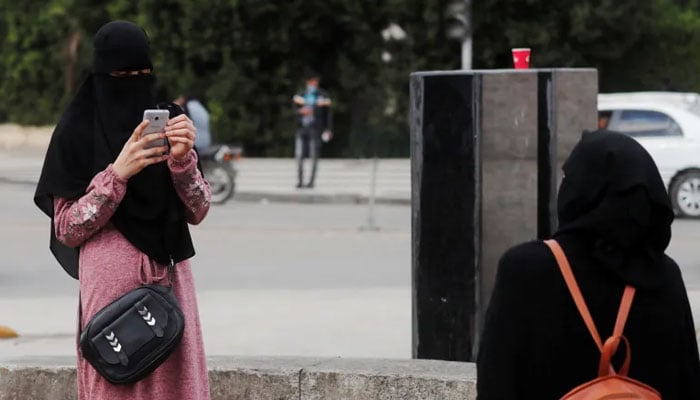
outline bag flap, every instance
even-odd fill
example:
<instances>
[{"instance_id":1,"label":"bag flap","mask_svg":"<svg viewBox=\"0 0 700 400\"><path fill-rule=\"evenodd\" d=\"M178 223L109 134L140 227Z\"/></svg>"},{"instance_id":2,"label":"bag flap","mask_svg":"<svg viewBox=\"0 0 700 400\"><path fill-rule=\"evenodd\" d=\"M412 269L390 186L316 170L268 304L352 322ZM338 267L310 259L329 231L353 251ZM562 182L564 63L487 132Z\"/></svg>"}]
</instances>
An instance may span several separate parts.
<instances>
[{"instance_id":1,"label":"bag flap","mask_svg":"<svg viewBox=\"0 0 700 400\"><path fill-rule=\"evenodd\" d=\"M100 332L91 338L91 342L104 361L110 364L117 364L128 365L128 358L131 355L155 336L153 330L148 327L137 311L133 306L111 324L106 327Z\"/></svg>"},{"instance_id":2,"label":"bag flap","mask_svg":"<svg viewBox=\"0 0 700 400\"><path fill-rule=\"evenodd\" d=\"M163 301L154 296L146 295L142 300L138 301L135 305L137 311L144 321L153 331L158 338L163 337L165 328L168 326L169 319L169 315L164 306L166 305Z\"/></svg>"},{"instance_id":3,"label":"bag flap","mask_svg":"<svg viewBox=\"0 0 700 400\"><path fill-rule=\"evenodd\" d=\"M87 349L84 345L89 345L99 357L107 364L128 366L130 360L137 352L142 353L147 350L146 346L155 338L163 338L170 322L172 324L171 312L179 313L178 304L170 288L152 285L148 285L132 290L102 309L89 321L81 335L81 347L85 356ZM144 354L136 354L136 358L140 359ZM167 301L173 301L172 305Z\"/></svg>"},{"instance_id":4,"label":"bag flap","mask_svg":"<svg viewBox=\"0 0 700 400\"><path fill-rule=\"evenodd\" d=\"M91 337L91 341L94 347L103 359L110 364L121 364L126 366L130 357L155 337L162 338L170 320L169 314L166 308L170 308L166 301L159 298L158 294L144 290L139 297L131 297L132 306L124 311L116 320ZM104 313L103 318L114 315L114 312Z\"/></svg>"}]
</instances>

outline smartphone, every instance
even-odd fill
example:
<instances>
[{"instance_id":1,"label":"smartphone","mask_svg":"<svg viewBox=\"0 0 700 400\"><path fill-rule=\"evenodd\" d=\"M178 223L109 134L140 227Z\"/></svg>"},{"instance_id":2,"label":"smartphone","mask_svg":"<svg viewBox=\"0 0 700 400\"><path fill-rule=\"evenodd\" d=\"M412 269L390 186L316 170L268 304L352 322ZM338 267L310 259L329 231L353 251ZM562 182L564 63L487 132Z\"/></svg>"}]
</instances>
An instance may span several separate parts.
<instances>
[{"instance_id":1,"label":"smartphone","mask_svg":"<svg viewBox=\"0 0 700 400\"><path fill-rule=\"evenodd\" d=\"M151 134L164 132L167 123L169 119L169 110L153 109L146 109L143 115L143 119L149 121L149 125L144 130L142 135L145 136ZM168 144L167 138L156 140L154 140L148 143L145 148L149 148L167 146Z\"/></svg>"}]
</instances>

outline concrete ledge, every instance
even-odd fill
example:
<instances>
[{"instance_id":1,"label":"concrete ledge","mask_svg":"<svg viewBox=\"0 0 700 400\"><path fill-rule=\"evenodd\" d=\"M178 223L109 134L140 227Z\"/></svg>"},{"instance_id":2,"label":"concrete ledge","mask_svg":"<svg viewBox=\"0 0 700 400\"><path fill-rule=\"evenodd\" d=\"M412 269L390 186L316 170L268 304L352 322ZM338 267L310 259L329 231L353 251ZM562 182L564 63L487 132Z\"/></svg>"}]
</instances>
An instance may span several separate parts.
<instances>
[{"instance_id":1,"label":"concrete ledge","mask_svg":"<svg viewBox=\"0 0 700 400\"><path fill-rule=\"evenodd\" d=\"M472 400L476 399L476 370L474 364L424 360L337 359L270 357L210 357L208 361L212 400L280 400L284 399L305 400L353 400L357 399L398 400ZM26 358L14 360L0 360L0 400L60 400L77 398L75 382L75 359L71 357L53 358Z\"/></svg>"},{"instance_id":2,"label":"concrete ledge","mask_svg":"<svg viewBox=\"0 0 700 400\"><path fill-rule=\"evenodd\" d=\"M332 399L407 399L476 400L476 372L474 364L423 360L356 360L336 359L324 361L301 371L301 399L317 400Z\"/></svg>"}]
</instances>

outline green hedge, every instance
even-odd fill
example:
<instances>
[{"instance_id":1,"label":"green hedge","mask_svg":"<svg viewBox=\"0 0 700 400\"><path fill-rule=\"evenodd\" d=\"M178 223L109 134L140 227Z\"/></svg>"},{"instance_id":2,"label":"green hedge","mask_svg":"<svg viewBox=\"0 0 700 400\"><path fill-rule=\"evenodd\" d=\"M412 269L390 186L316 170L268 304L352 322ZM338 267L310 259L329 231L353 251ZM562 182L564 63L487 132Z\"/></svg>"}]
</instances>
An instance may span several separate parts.
<instances>
[{"instance_id":1,"label":"green hedge","mask_svg":"<svg viewBox=\"0 0 700 400\"><path fill-rule=\"evenodd\" d=\"M126 19L141 24L151 37L160 99L172 99L185 90L202 96L211 112L214 135L218 141L241 143L250 156L291 156L294 125L290 96L301 87L304 74L309 67L320 72L334 100L336 140L325 148L326 156L369 156L376 150L381 156L407 156L409 152L408 119L408 74L416 70L452 69L459 66L459 43L445 39L445 0L140 0L55 0L33 1L0 0L0 120L28 124L53 124L81 80L86 76L90 66L92 35L102 24L113 19ZM659 89L663 78L671 78L683 90L697 90L700 85L698 78L700 21L696 1L566 0L474 0L474 67L495 68L510 67L510 47L532 46L534 66L588 66L600 68L602 90ZM408 35L402 40L385 41L380 33L391 23L399 24ZM391 61L382 61L383 53L391 54Z\"/></svg>"}]
</instances>

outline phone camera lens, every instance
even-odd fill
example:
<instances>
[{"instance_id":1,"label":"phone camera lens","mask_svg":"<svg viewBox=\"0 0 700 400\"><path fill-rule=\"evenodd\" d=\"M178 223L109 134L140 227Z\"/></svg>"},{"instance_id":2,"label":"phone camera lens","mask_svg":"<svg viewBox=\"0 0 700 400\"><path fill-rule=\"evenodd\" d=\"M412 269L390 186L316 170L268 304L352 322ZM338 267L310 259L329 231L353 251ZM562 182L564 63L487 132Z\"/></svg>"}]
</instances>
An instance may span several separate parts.
<instances>
[{"instance_id":1,"label":"phone camera lens","mask_svg":"<svg viewBox=\"0 0 700 400\"><path fill-rule=\"evenodd\" d=\"M159 120L159 117L157 116L153 119L158 120Z\"/></svg>"}]
</instances>

